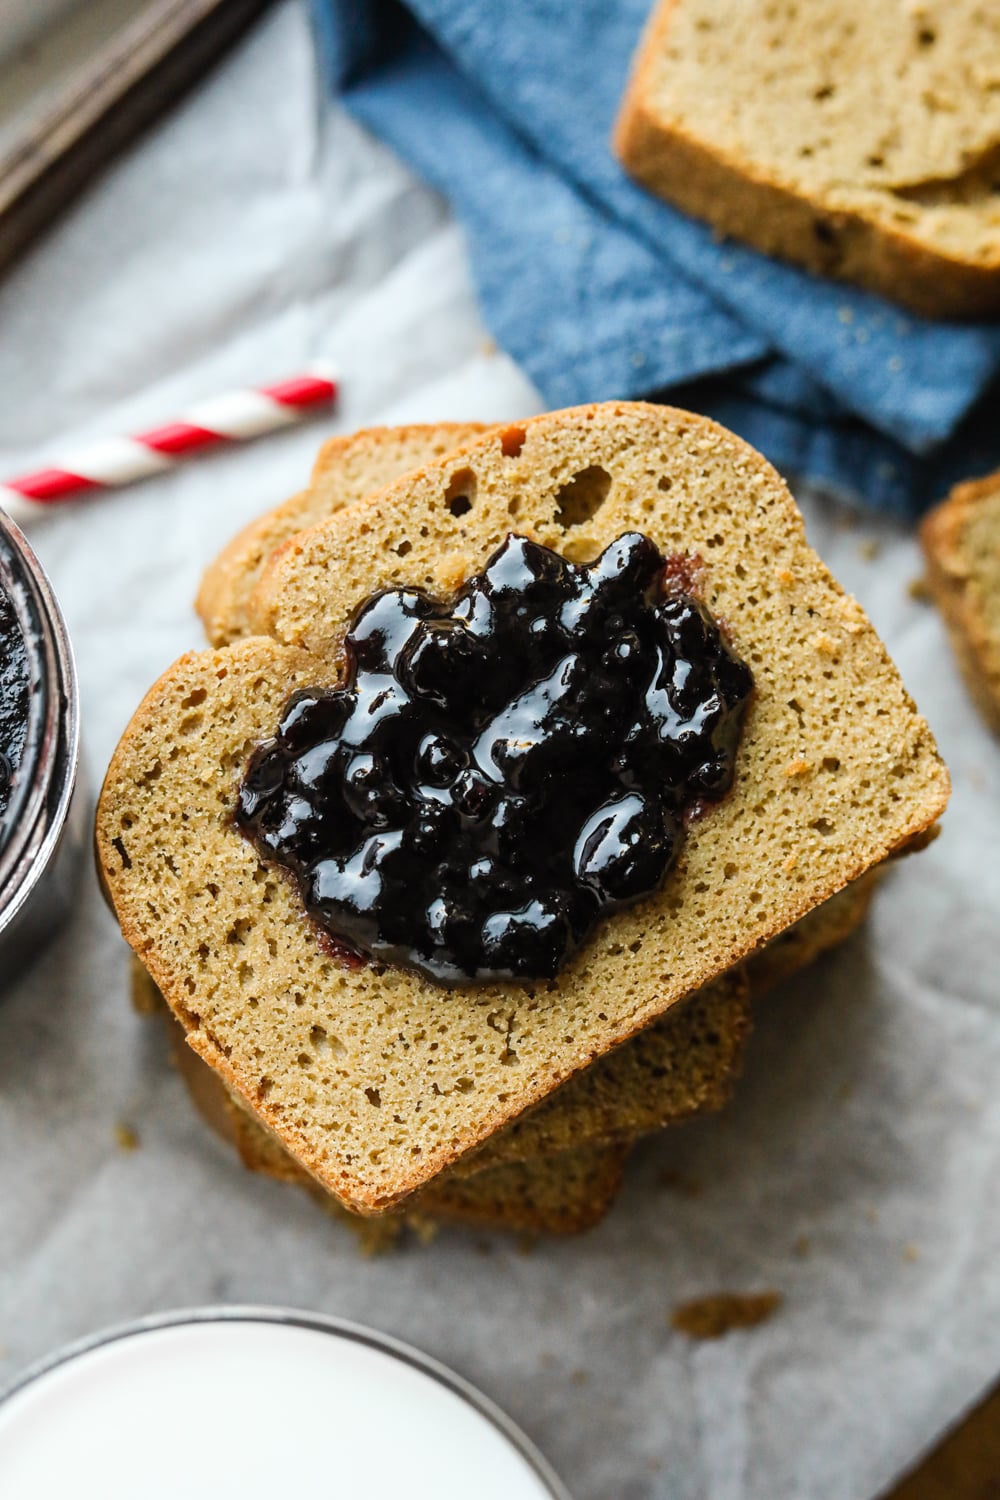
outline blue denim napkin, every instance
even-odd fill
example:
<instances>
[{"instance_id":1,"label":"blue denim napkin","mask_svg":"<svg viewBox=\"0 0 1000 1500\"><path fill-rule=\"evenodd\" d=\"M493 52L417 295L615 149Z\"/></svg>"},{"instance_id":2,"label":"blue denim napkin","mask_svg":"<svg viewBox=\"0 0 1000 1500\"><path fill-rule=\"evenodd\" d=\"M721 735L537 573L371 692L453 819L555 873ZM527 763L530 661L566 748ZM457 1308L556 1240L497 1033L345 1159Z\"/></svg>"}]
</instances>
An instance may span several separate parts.
<instances>
[{"instance_id":1,"label":"blue denim napkin","mask_svg":"<svg viewBox=\"0 0 1000 1500\"><path fill-rule=\"evenodd\" d=\"M944 325L914 317L869 294L806 274L712 235L710 230L650 196L627 178L610 152L609 135L650 0L408 0L312 0L329 79L352 113L448 198L466 231L474 277L486 320L499 343L521 364L553 407L628 395L669 399L707 412L744 435L784 470L852 492L877 507L913 515L955 480L1000 465L1000 324Z\"/></svg>"}]
</instances>

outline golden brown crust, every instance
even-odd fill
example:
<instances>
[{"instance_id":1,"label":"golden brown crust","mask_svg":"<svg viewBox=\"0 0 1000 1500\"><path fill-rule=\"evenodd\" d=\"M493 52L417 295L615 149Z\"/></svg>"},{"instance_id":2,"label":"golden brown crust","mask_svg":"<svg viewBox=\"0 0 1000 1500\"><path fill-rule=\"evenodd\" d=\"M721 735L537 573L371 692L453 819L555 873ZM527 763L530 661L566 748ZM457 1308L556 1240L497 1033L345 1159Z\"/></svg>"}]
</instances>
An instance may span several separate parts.
<instances>
[{"instance_id":1,"label":"golden brown crust","mask_svg":"<svg viewBox=\"0 0 1000 1500\"><path fill-rule=\"evenodd\" d=\"M719 231L769 254L799 264L818 274L862 286L926 316L958 319L988 317L1000 312L1000 263L986 265L959 257L876 215L872 205L857 209L823 203L770 173L766 164L735 157L685 130L678 121L665 118L655 105L654 73L667 49L671 20L683 0L660 0L637 54L613 133L612 147L627 172L649 190Z\"/></svg>"},{"instance_id":2,"label":"golden brown crust","mask_svg":"<svg viewBox=\"0 0 1000 1500\"><path fill-rule=\"evenodd\" d=\"M919 531L927 566L927 581L932 596L941 613L970 693L993 732L1000 734L1000 639L988 613L991 603L995 618L1000 617L1000 470L983 478L957 485L943 502L926 516ZM977 523L994 519L991 538L985 546L972 532Z\"/></svg>"},{"instance_id":3,"label":"golden brown crust","mask_svg":"<svg viewBox=\"0 0 1000 1500\"><path fill-rule=\"evenodd\" d=\"M288 544L269 566L265 606L276 635L309 648L259 638L177 663L146 699L114 757L97 818L102 862L126 937L143 956L196 1047L317 1178L357 1209L377 1212L416 1190L575 1074L934 822L947 800L948 782L930 737L868 622L806 546L800 517L782 482L757 454L713 423L665 408L609 403L532 420L483 440L356 505ZM333 679L339 630L358 599L391 581L440 589L476 568L510 524L516 508L518 528L576 556L639 524L667 550L699 551L706 560L706 603L728 621L738 648L753 662L759 688L733 795L690 832L680 863L658 897L614 918L552 985L536 989L474 986L449 996L403 973L337 972L315 945L292 893L228 827L237 777L251 746L272 726L295 684ZM558 521L561 487L595 466L607 475L611 491L587 522ZM471 476L479 488L470 514L448 506L450 486ZM311 1054L312 1031L332 1035L343 1052Z\"/></svg>"}]
</instances>

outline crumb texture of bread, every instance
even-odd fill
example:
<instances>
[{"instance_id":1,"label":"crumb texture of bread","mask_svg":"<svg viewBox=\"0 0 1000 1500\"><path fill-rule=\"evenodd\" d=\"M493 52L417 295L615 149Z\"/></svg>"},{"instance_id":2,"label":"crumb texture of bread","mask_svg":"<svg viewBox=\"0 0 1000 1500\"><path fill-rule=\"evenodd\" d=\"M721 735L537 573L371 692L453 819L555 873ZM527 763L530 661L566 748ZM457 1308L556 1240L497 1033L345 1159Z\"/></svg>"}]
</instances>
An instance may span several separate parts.
<instances>
[{"instance_id":1,"label":"crumb texture of bread","mask_svg":"<svg viewBox=\"0 0 1000 1500\"><path fill-rule=\"evenodd\" d=\"M751 1028L749 982L741 966L676 1006L667 1016L575 1076L520 1118L502 1129L451 1169L455 1176L472 1175L499 1165L568 1152L581 1146L631 1140L693 1116L722 1109L730 1099L741 1068ZM170 1013L168 1005L145 967L134 958L131 979L132 1006L141 1014ZM269 1131L257 1125L280 1153L281 1170L271 1175L285 1175L292 1160ZM795 945L795 953L806 963L818 951L816 944ZM195 1074L210 1072L199 1059ZM792 972L792 962L783 963L782 973ZM295 1181L304 1169L294 1165Z\"/></svg>"},{"instance_id":2,"label":"crumb texture of bread","mask_svg":"<svg viewBox=\"0 0 1000 1500\"><path fill-rule=\"evenodd\" d=\"M234 1147L247 1170L305 1189L355 1233L368 1253L393 1244L408 1225L423 1234L441 1224L456 1224L529 1234L576 1234L592 1227L610 1210L620 1186L629 1150L628 1143L569 1150L554 1156L487 1169L472 1178L444 1177L413 1199L405 1211L395 1211L375 1218L352 1214L286 1152L277 1139L227 1090L218 1075L192 1052L149 976L137 963L132 977L136 987L145 991L148 1014L159 1012L168 1024L173 1058L199 1114L215 1133Z\"/></svg>"},{"instance_id":3,"label":"crumb texture of bread","mask_svg":"<svg viewBox=\"0 0 1000 1500\"><path fill-rule=\"evenodd\" d=\"M877 866L856 880L773 939L748 959L744 966L753 1000L761 997L782 981L810 965L819 957L846 941L865 920L878 885L885 871Z\"/></svg>"},{"instance_id":4,"label":"crumb texture of bread","mask_svg":"<svg viewBox=\"0 0 1000 1500\"><path fill-rule=\"evenodd\" d=\"M487 1140L484 1146L453 1168L457 1176L495 1163L532 1160L550 1154L565 1153L581 1145L636 1138L695 1115L721 1110L728 1101L739 1076L750 1031L750 987L743 968L737 968L681 1002L664 1017L572 1077L532 1109Z\"/></svg>"},{"instance_id":5,"label":"crumb texture of bread","mask_svg":"<svg viewBox=\"0 0 1000 1500\"><path fill-rule=\"evenodd\" d=\"M872 6L860 0L660 0L638 52L617 125L614 145L626 169L652 191L736 238L826 275L855 282L932 316L982 316L1000 308L1000 8L973 0L928 0Z\"/></svg>"},{"instance_id":6,"label":"crumb texture of bread","mask_svg":"<svg viewBox=\"0 0 1000 1500\"><path fill-rule=\"evenodd\" d=\"M607 1214L619 1190L629 1150L628 1142L568 1149L561 1153L487 1168L475 1174L461 1177L448 1173L412 1197L405 1208L374 1218L353 1214L323 1188L237 1100L225 1096L233 1118L236 1145L242 1162L249 1170L311 1190L324 1206L340 1213L355 1228L378 1231L381 1226L443 1224L451 1223L520 1233L573 1234L593 1227Z\"/></svg>"},{"instance_id":7,"label":"crumb texture of bread","mask_svg":"<svg viewBox=\"0 0 1000 1500\"><path fill-rule=\"evenodd\" d=\"M994 731L1000 735L1000 470L982 479L961 484L925 518L921 528L921 539L927 563L927 579L932 597L941 611L971 695Z\"/></svg>"},{"instance_id":8,"label":"crumb texture of bread","mask_svg":"<svg viewBox=\"0 0 1000 1500\"><path fill-rule=\"evenodd\" d=\"M254 595L255 626L268 634L183 658L148 693L115 753L98 806L97 835L101 871L127 940L147 965L196 1048L317 1179L357 1210L378 1212L403 1200L597 1059L644 1028L936 821L948 798L948 779L930 734L869 622L807 546L799 513L779 476L752 449L705 418L636 403L610 403L552 414L492 433L296 536L273 556ZM666 552L700 557L704 597L756 674L756 691L730 795L690 829L676 866L656 895L606 922L556 979L539 984L471 986L447 992L406 971L340 967L319 943L294 890L235 830L232 817L239 777L254 746L271 733L292 690L338 681L342 635L356 605L381 587L405 583L445 595L478 569L512 528L576 559L591 558L625 530L642 529Z\"/></svg>"},{"instance_id":9,"label":"crumb texture of bread","mask_svg":"<svg viewBox=\"0 0 1000 1500\"><path fill-rule=\"evenodd\" d=\"M367 429L326 442L318 455L308 488L251 523L231 541L204 574L195 605L211 645L222 646L249 633L245 609L261 573L273 552L297 532L323 521L341 507L391 483L409 471L441 457L487 430L480 423L447 423L435 425Z\"/></svg>"}]
</instances>

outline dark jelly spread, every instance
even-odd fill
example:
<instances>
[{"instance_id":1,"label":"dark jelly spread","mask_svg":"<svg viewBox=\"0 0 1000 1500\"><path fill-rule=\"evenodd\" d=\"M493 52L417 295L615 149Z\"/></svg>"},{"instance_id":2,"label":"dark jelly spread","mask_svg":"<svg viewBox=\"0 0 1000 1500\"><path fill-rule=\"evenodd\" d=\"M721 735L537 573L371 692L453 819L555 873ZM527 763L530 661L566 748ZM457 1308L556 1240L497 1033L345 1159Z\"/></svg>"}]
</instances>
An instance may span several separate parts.
<instances>
[{"instance_id":1,"label":"dark jelly spread","mask_svg":"<svg viewBox=\"0 0 1000 1500\"><path fill-rule=\"evenodd\" d=\"M235 821L265 858L293 874L309 914L334 938L381 962L411 967L444 984L554 977L602 916L654 892L677 855L687 808L719 799L731 785L736 748L754 682L701 602L673 587L667 561L647 536L628 532L589 565L575 565L537 543L512 534L449 605L411 588L377 593L359 608L346 637L344 686L296 693L288 702L276 735L253 754L240 787Z\"/></svg>"},{"instance_id":2,"label":"dark jelly spread","mask_svg":"<svg viewBox=\"0 0 1000 1500\"><path fill-rule=\"evenodd\" d=\"M0 589L0 825L6 813L14 774L22 752L27 728L28 704L28 669L24 640L12 607L6 595Z\"/></svg>"}]
</instances>

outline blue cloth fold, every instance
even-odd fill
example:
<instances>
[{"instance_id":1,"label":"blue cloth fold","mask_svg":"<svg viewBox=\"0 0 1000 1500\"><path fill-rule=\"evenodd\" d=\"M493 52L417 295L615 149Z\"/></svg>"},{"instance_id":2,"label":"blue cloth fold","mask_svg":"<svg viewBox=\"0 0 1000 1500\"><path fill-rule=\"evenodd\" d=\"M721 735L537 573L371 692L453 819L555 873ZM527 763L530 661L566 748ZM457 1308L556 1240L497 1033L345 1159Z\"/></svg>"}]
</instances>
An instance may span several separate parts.
<instances>
[{"instance_id":1,"label":"blue cloth fold","mask_svg":"<svg viewBox=\"0 0 1000 1500\"><path fill-rule=\"evenodd\" d=\"M650 0L574 0L476 0L312 0L329 77L351 111L449 199L466 232L475 282L487 324L554 407L624 395L680 400L716 416L760 447L780 467L853 492L877 507L913 514L955 479L1000 465L1000 325L946 325L914 317L869 294L815 277L713 236L710 230L645 193L625 176L609 149L610 131Z\"/></svg>"}]
</instances>

